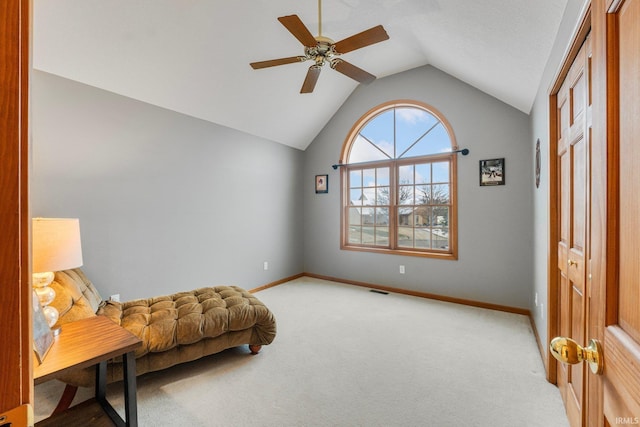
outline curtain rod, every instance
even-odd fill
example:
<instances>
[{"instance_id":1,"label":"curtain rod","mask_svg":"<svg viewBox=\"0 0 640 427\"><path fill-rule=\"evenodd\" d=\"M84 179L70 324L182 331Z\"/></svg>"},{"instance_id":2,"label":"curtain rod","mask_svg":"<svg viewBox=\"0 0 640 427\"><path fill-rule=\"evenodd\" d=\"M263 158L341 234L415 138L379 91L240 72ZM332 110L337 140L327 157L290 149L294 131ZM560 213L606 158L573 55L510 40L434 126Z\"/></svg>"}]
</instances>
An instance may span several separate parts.
<instances>
[{"instance_id":1,"label":"curtain rod","mask_svg":"<svg viewBox=\"0 0 640 427\"><path fill-rule=\"evenodd\" d=\"M462 149L451 151L451 153L460 153L464 156L468 155L470 151L469 150L469 149L464 148L466 149ZM348 166L351 164L346 164L338 163L340 164L336 164L332 165L332 167L335 171L338 167L344 166Z\"/></svg>"}]
</instances>

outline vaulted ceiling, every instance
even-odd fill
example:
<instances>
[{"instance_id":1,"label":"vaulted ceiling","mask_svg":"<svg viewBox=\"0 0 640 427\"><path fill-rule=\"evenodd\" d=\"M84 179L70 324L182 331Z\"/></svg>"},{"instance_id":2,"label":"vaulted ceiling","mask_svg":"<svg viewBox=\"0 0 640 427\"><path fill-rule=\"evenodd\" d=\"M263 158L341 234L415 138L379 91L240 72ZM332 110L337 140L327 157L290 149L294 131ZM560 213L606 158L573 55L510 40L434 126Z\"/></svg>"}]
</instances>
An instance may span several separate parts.
<instances>
[{"instance_id":1,"label":"vaulted ceiling","mask_svg":"<svg viewBox=\"0 0 640 427\"><path fill-rule=\"evenodd\" d=\"M33 68L300 149L306 148L357 86L358 82L324 66L313 94L300 94L300 89L310 63L306 62L253 70L248 63L304 54L302 45L276 18L287 15L297 14L314 36L318 34L318 0L34 0ZM337 41L380 24L384 26L391 39L344 54L344 59L380 78L429 64L527 113L531 109L567 0L323 0L322 5L322 35Z\"/></svg>"}]
</instances>

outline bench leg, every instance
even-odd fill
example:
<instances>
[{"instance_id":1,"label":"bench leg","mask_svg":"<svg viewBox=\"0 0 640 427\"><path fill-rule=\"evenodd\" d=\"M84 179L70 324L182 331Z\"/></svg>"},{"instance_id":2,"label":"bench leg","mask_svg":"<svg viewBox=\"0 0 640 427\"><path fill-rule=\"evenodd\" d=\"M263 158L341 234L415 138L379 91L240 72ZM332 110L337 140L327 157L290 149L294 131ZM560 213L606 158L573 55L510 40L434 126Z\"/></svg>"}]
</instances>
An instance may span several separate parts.
<instances>
[{"instance_id":1,"label":"bench leg","mask_svg":"<svg viewBox=\"0 0 640 427\"><path fill-rule=\"evenodd\" d=\"M261 349L262 345L249 345L249 348L252 354L254 355L259 353Z\"/></svg>"},{"instance_id":2,"label":"bench leg","mask_svg":"<svg viewBox=\"0 0 640 427\"><path fill-rule=\"evenodd\" d=\"M57 405L52 414L55 415L64 411L69 408L76 394L78 387L67 384L59 401Z\"/></svg>"}]
</instances>

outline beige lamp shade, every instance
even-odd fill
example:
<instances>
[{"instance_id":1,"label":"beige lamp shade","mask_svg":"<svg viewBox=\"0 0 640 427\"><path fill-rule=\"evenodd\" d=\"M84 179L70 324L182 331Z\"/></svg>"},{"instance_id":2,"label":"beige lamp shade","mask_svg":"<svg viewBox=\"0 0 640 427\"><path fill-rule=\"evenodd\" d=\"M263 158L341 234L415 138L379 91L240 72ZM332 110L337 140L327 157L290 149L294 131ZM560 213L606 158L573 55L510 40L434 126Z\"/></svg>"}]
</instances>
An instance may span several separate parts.
<instances>
[{"instance_id":1,"label":"beige lamp shade","mask_svg":"<svg viewBox=\"0 0 640 427\"><path fill-rule=\"evenodd\" d=\"M34 273L53 272L80 267L83 263L82 256L79 219L59 218L33 218L32 223L32 270Z\"/></svg>"}]
</instances>

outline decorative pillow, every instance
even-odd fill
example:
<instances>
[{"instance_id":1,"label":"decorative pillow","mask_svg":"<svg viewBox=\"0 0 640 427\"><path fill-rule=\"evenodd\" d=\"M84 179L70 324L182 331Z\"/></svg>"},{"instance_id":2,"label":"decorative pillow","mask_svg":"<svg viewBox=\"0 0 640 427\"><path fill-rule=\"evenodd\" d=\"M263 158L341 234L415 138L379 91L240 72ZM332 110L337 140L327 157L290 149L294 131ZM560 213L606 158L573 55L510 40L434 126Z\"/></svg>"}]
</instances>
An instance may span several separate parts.
<instances>
[{"instance_id":1,"label":"decorative pillow","mask_svg":"<svg viewBox=\"0 0 640 427\"><path fill-rule=\"evenodd\" d=\"M57 326L87 317L94 316L103 299L97 290L80 269L73 269L56 272L54 280L50 286L56 291L56 297L51 305L59 311L59 318Z\"/></svg>"}]
</instances>

